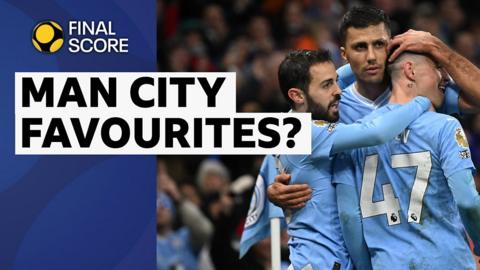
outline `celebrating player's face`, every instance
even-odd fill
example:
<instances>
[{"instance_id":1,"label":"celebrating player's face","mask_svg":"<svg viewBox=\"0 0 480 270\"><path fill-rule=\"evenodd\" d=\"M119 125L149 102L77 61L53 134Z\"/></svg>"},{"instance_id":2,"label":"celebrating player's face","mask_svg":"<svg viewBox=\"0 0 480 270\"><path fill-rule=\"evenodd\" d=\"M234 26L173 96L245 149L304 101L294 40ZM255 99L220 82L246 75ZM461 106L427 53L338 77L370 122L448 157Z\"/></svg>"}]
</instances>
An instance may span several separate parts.
<instances>
[{"instance_id":1,"label":"celebrating player's face","mask_svg":"<svg viewBox=\"0 0 480 270\"><path fill-rule=\"evenodd\" d=\"M330 62L320 63L311 66L309 71L311 79L306 96L307 112L312 112L312 119L320 119L332 122L338 121L339 115L339 103L341 91L337 84L337 74L333 63Z\"/></svg>"},{"instance_id":2,"label":"celebrating player's face","mask_svg":"<svg viewBox=\"0 0 480 270\"><path fill-rule=\"evenodd\" d=\"M434 107L439 108L443 102L444 96L443 92L444 92L445 85L448 80L448 74L428 57L423 57L421 61L415 65L416 79L417 88L418 90L425 93L418 93L427 96L431 100Z\"/></svg>"},{"instance_id":3,"label":"celebrating player's face","mask_svg":"<svg viewBox=\"0 0 480 270\"><path fill-rule=\"evenodd\" d=\"M353 71L355 74L358 81L369 83L379 83L383 81L384 77L385 65L387 57L387 43L390 38L384 24L380 23L381 24L369 26L365 28L357 28L351 27L347 29L345 44L345 47L341 47L342 54L343 58L349 62Z\"/></svg>"}]
</instances>

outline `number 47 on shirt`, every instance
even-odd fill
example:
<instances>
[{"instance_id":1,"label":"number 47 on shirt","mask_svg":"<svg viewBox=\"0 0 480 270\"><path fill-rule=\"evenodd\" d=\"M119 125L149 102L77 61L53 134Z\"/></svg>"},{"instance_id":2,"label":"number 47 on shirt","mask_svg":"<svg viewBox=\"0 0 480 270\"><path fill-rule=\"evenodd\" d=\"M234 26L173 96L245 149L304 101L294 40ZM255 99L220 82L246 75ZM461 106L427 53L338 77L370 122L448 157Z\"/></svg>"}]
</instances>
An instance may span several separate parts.
<instances>
[{"instance_id":1,"label":"number 47 on shirt","mask_svg":"<svg viewBox=\"0 0 480 270\"><path fill-rule=\"evenodd\" d=\"M395 197L391 184L383 184L382 188L384 200L373 202L373 196L378 164L378 155L374 154L366 157L364 168L361 191L360 206L363 218L371 217L376 215L387 214L388 225L395 225L401 222L399 213L400 209L399 199ZM431 159L431 155L429 151L405 154L396 154L391 156L392 168L417 167L414 181L410 196L410 200L408 210L408 223L420 223L420 219L423 206L423 199L428 183L432 165Z\"/></svg>"}]
</instances>

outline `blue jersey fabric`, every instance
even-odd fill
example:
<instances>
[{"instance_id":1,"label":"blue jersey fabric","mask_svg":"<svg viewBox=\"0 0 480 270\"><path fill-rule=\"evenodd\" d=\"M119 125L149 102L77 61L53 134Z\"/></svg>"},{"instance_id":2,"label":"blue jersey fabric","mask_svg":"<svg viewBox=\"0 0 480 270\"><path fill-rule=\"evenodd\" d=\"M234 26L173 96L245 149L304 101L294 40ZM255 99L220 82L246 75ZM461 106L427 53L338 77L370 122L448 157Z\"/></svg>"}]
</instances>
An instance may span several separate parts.
<instances>
[{"instance_id":1,"label":"blue jersey fabric","mask_svg":"<svg viewBox=\"0 0 480 270\"><path fill-rule=\"evenodd\" d=\"M342 90L342 91L339 109L340 113L340 123L350 124L362 118L378 108L387 104L391 95L390 89L386 89L374 102L364 97L359 94L354 83Z\"/></svg>"},{"instance_id":2,"label":"blue jersey fabric","mask_svg":"<svg viewBox=\"0 0 480 270\"><path fill-rule=\"evenodd\" d=\"M360 201L360 208L363 220L362 224L365 240L372 258L373 269L475 269L474 261L467 243L464 227L461 221L458 209L448 185L447 178L459 171L467 169L474 170L465 136L459 122L453 117L431 112L427 112L414 121L398 138L383 145L352 150L350 154L343 154L337 157L337 164L347 164L351 161L355 167L354 171L347 167L352 173L338 172L334 178L334 183L350 184L356 187ZM400 105L387 105L367 116L362 121L384 114Z\"/></svg>"},{"instance_id":3,"label":"blue jersey fabric","mask_svg":"<svg viewBox=\"0 0 480 270\"><path fill-rule=\"evenodd\" d=\"M306 183L312 188L312 197L302 209L292 210L291 220L288 225L290 256L290 260L294 269L301 269L309 265L314 269L332 269L336 263L341 265L341 269L352 269L353 267L344 243L338 218L335 190L331 182L332 170L332 159L329 154L334 141L336 124L330 124L323 121L313 121L317 124L312 126L312 155L283 155L279 157L284 167L285 171L291 174L291 184Z\"/></svg>"},{"instance_id":4,"label":"blue jersey fabric","mask_svg":"<svg viewBox=\"0 0 480 270\"><path fill-rule=\"evenodd\" d=\"M291 254L290 258L295 269L301 269L310 264L315 269L328 269L333 268L335 264L340 265L341 269L348 269L352 267L351 262L346 252L345 244L341 235L341 229L338 214L335 189L332 184L332 157L333 153L358 147L374 145L390 140L411 122L427 110L432 105L426 97L416 97L412 102L380 116L361 123L356 123L349 125L330 123L320 120L313 121L312 128L312 151L310 155L287 155L279 157L285 171L291 174L292 178L291 183L296 184L306 180L313 191L312 197L302 209L294 210L289 227L289 235L293 237L290 242Z\"/></svg>"},{"instance_id":5,"label":"blue jersey fabric","mask_svg":"<svg viewBox=\"0 0 480 270\"><path fill-rule=\"evenodd\" d=\"M197 258L190 244L190 234L188 228L182 228L178 230L170 233L164 237L157 237L156 251L157 253L157 270L183 269L188 270L197 270Z\"/></svg>"},{"instance_id":6,"label":"blue jersey fabric","mask_svg":"<svg viewBox=\"0 0 480 270\"><path fill-rule=\"evenodd\" d=\"M333 133L336 124L325 124L324 128L317 129L316 133L312 135L312 150L313 154L311 162L307 162L307 156L280 156L288 172L292 174L292 183L302 183L299 181L307 181L313 191L312 199L308 201L305 207L299 210L293 211L292 221L289 225L289 234L292 238L289 243L291 253L290 258L295 269L300 269L309 265L316 269L331 269L335 263L339 263L342 269L352 269L353 265L347 252L340 227L335 190L332 184L332 159L329 154L333 144ZM354 83L355 78L348 64L337 70L339 77L339 85L342 89L342 97L340 101L340 122L350 124L367 115L378 108L387 104L391 94L390 89L388 89L374 101L369 100L359 94ZM455 95L451 95L455 100ZM316 146L319 151L315 151Z\"/></svg>"}]
</instances>

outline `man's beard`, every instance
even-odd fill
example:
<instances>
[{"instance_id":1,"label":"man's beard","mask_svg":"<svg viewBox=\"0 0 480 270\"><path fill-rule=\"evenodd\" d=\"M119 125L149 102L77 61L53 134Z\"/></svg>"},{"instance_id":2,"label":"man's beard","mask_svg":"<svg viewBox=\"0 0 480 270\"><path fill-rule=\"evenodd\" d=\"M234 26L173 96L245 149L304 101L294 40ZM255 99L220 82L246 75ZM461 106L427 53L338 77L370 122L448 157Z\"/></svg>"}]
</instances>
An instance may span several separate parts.
<instances>
[{"instance_id":1,"label":"man's beard","mask_svg":"<svg viewBox=\"0 0 480 270\"><path fill-rule=\"evenodd\" d=\"M327 108L322 107L321 105L317 104L307 95L308 96L306 96L309 107L307 112L310 112L313 120L325 120L325 121L333 123L338 121L339 117L339 111L335 112L329 112L330 106L335 102L340 100L340 95L337 95L334 100L330 103L329 104Z\"/></svg>"}]
</instances>

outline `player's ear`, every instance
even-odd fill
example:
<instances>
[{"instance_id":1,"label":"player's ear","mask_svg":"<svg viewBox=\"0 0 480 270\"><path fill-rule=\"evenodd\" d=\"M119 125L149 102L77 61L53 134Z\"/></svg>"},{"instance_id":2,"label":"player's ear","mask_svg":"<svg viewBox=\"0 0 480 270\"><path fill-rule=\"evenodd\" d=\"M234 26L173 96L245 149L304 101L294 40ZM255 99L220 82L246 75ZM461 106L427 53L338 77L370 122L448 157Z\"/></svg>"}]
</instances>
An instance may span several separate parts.
<instances>
[{"instance_id":1,"label":"player's ear","mask_svg":"<svg viewBox=\"0 0 480 270\"><path fill-rule=\"evenodd\" d=\"M414 81L415 81L415 76L414 63L411 61L405 61L402 66L402 67L404 74L409 80Z\"/></svg>"},{"instance_id":2,"label":"player's ear","mask_svg":"<svg viewBox=\"0 0 480 270\"><path fill-rule=\"evenodd\" d=\"M303 91L301 89L297 88L290 88L288 91L288 95L289 97L293 102L294 103L299 105L304 104L305 100L305 95Z\"/></svg>"},{"instance_id":3,"label":"player's ear","mask_svg":"<svg viewBox=\"0 0 480 270\"><path fill-rule=\"evenodd\" d=\"M346 52L345 47L341 46L340 49L341 56L344 61L348 62L348 60L346 56Z\"/></svg>"}]
</instances>

